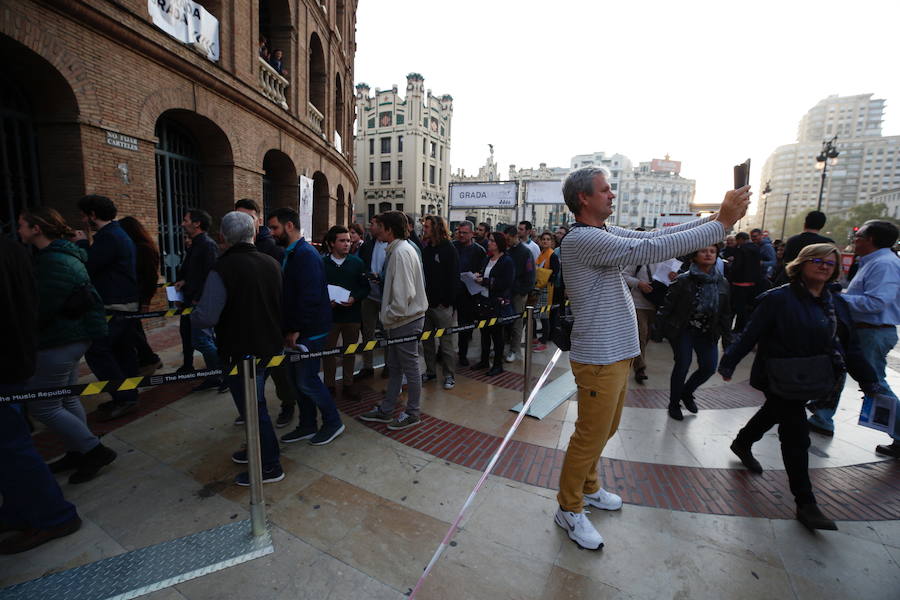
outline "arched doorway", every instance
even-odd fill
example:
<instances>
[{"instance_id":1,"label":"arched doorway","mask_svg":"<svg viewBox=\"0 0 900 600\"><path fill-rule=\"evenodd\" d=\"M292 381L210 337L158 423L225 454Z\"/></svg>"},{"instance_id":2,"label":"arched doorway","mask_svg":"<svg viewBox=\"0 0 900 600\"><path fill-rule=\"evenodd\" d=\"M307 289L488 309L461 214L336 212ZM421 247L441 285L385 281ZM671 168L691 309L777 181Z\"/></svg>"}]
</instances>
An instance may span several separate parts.
<instances>
[{"instance_id":1,"label":"arched doorway","mask_svg":"<svg viewBox=\"0 0 900 600\"><path fill-rule=\"evenodd\" d=\"M274 208L287 207L296 208L296 201L298 193L298 179L296 169L290 158L282 152L274 149L266 153L263 163L264 173L262 182L263 215L266 219Z\"/></svg>"},{"instance_id":2,"label":"arched doorway","mask_svg":"<svg viewBox=\"0 0 900 600\"><path fill-rule=\"evenodd\" d=\"M331 220L330 210L331 206L328 180L324 174L317 171L313 176L313 230L312 239L318 241L322 239L330 226Z\"/></svg>"},{"instance_id":3,"label":"arched doorway","mask_svg":"<svg viewBox=\"0 0 900 600\"><path fill-rule=\"evenodd\" d=\"M217 219L233 208L234 197L231 147L224 133L215 123L195 113L184 110L169 110L157 120L155 131L158 142L155 149L156 167L158 232L162 271L167 282L174 282L185 251L181 222L185 212L191 208L198 208L208 211L214 218L213 230L216 228Z\"/></svg>"},{"instance_id":4,"label":"arched doorway","mask_svg":"<svg viewBox=\"0 0 900 600\"><path fill-rule=\"evenodd\" d=\"M327 113L326 100L326 96L327 78L325 58L322 44L319 37L316 33L312 33L309 42L309 55L308 86L309 102L323 115Z\"/></svg>"},{"instance_id":5,"label":"arched doorway","mask_svg":"<svg viewBox=\"0 0 900 600\"><path fill-rule=\"evenodd\" d=\"M0 87L0 235L15 236L15 222L22 209L45 205L55 207L74 225L79 217L75 202L84 192L84 173L78 103L70 84L50 63L29 49L8 37L0 35Z\"/></svg>"},{"instance_id":6,"label":"arched doorway","mask_svg":"<svg viewBox=\"0 0 900 600\"><path fill-rule=\"evenodd\" d=\"M339 184L336 190L336 214L335 223L341 225L347 225L345 201L344 194L344 190L343 186Z\"/></svg>"}]
</instances>

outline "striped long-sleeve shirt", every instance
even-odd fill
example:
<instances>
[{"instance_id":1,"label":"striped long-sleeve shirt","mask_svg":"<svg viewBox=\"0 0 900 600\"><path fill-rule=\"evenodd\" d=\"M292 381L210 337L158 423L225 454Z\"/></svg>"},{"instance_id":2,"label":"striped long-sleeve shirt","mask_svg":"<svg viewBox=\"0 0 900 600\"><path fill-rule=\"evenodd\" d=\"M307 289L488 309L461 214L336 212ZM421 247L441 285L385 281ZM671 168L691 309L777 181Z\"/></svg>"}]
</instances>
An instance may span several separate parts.
<instances>
[{"instance_id":1,"label":"striped long-sleeve shirt","mask_svg":"<svg viewBox=\"0 0 900 600\"><path fill-rule=\"evenodd\" d=\"M622 275L622 267L664 261L716 243L725 237L725 229L721 223L706 218L651 232L640 232L612 226L606 227L576 226L563 239L561 247L562 268L568 295L575 320L571 336L570 360L585 364L606 365L640 355L635 309L630 291Z\"/></svg>"}]
</instances>

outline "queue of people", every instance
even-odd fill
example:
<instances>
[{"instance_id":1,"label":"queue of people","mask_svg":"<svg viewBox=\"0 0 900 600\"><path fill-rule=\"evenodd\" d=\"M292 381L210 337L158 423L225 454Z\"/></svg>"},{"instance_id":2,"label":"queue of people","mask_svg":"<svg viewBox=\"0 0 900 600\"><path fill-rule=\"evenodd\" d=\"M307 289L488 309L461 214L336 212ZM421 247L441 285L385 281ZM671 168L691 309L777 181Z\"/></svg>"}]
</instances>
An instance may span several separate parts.
<instances>
[{"instance_id":1,"label":"queue of people","mask_svg":"<svg viewBox=\"0 0 900 600\"><path fill-rule=\"evenodd\" d=\"M757 348L749 383L766 395L762 408L738 433L730 449L751 472L763 471L751 448L776 423L799 521L811 529L836 528L816 504L808 473L809 432L833 436L834 416L847 372L870 394L893 394L885 379L886 357L897 341L896 325L900 323L900 261L892 250L899 236L895 225L881 221L866 222L853 240L860 269L844 293L835 282L841 272L840 251L819 232L825 223L822 213L810 212L804 233L774 245L758 230L726 237L727 231L744 215L750 194L748 187L726 193L721 210L708 218L656 231L630 230L606 225L615 197L602 168L588 167L571 172L562 191L577 223L538 235L527 220L501 231L464 221L453 232L442 216L424 215L419 239L412 216L393 210L373 216L366 233L359 225L330 227L319 251L302 235L299 214L291 208L274 209L264 224L257 202L241 198L219 223L219 241L210 235L214 219L202 209L189 208L182 219L187 248L175 287L192 314L182 316L183 374L194 371L194 351L201 352L207 369L228 372L247 354L263 358L294 352L308 353L368 340L385 339L385 396L358 418L399 431L422 424L422 387L436 383L453 390L459 369L484 370L486 378L498 377L526 343L543 352L567 298L574 315L570 359L578 390L578 419L562 468L555 521L580 546L596 550L605 542L584 514L583 506L617 511L622 498L603 489L597 473L598 458L618 427L629 378L642 385L647 379L645 353L654 331L669 342L673 353L668 415L678 421L699 410L694 393L718 371L727 382L746 354ZM8 266L5 277L34 277L37 297L33 340L23 333L17 340L34 358L0 383L6 389L39 389L74 384L82 356L98 379L125 379L163 367L148 343L140 319L120 318L149 308L159 277L159 251L150 235L133 216L118 220L116 205L106 197L93 195L79 201L86 231L74 233L56 211L44 208L19 215L19 238L34 248L34 269L25 275ZM342 356L339 389L336 356L285 361L286 367L258 370L256 385L265 484L284 479L279 444L329 445L346 430L335 400L361 401L360 381L375 375L374 352L366 351L357 374L355 353ZM78 396L29 403L28 412L63 440L66 454L37 471L71 472L70 484L91 480L117 457L91 432ZM480 361L469 367L471 331L420 340L422 332L475 323L487 317L507 317L480 330ZM230 375L205 379L194 390L231 392L237 412L235 424L245 423L243 380ZM117 392L97 409L99 420L119 419L138 410L139 391ZM540 338L522 340L524 306L558 306L540 315ZM64 534L76 529L73 511L59 496L54 502L67 519L37 529ZM272 376L282 409L273 421L265 404L265 381ZM900 424L891 443L877 446L878 454L900 458ZM59 495L43 474L32 474L49 496ZM682 257L683 267L660 270L674 256ZM230 459L246 465L246 449L235 450ZM246 471L235 478L237 485L250 485ZM293 426L287 434L276 436L276 428ZM26 443L14 450L31 457ZM694 355L698 369L688 376Z\"/></svg>"}]
</instances>

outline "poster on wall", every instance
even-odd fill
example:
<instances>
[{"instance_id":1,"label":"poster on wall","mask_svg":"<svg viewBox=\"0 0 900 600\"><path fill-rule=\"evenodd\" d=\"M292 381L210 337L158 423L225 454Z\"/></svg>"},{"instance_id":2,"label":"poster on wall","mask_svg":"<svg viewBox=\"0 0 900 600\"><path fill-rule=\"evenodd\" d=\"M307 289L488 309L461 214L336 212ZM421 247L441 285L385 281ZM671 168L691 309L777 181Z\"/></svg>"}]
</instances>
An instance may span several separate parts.
<instances>
[{"instance_id":1,"label":"poster on wall","mask_svg":"<svg viewBox=\"0 0 900 600\"><path fill-rule=\"evenodd\" d=\"M501 208L514 209L517 205L517 184L513 182L500 182L496 183L450 183L450 208Z\"/></svg>"},{"instance_id":2,"label":"poster on wall","mask_svg":"<svg viewBox=\"0 0 900 600\"><path fill-rule=\"evenodd\" d=\"M300 229L301 235L309 241L312 234L313 189L313 180L304 176L300 176L299 181L299 206L298 210L301 228Z\"/></svg>"},{"instance_id":3,"label":"poster on wall","mask_svg":"<svg viewBox=\"0 0 900 600\"><path fill-rule=\"evenodd\" d=\"M657 226L659 228L680 225L697 219L699 215L694 213L660 213L660 217Z\"/></svg>"},{"instance_id":4,"label":"poster on wall","mask_svg":"<svg viewBox=\"0 0 900 600\"><path fill-rule=\"evenodd\" d=\"M148 11L154 24L172 37L184 43L196 46L207 55L210 60L219 61L219 24L218 19L208 12L201 4L188 0L148 0Z\"/></svg>"}]
</instances>

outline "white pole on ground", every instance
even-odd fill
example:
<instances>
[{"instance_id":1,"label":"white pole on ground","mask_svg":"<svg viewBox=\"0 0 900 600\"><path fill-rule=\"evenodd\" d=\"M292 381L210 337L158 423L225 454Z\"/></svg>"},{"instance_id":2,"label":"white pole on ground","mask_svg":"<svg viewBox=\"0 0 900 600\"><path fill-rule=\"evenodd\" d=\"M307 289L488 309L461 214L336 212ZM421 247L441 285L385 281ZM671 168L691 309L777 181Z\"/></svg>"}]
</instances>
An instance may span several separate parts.
<instances>
[{"instance_id":1,"label":"white pole on ground","mask_svg":"<svg viewBox=\"0 0 900 600\"><path fill-rule=\"evenodd\" d=\"M504 437L501 443L493 455L487 467L463 505L412 591L408 600L413 600L425 579L448 546L464 515L495 466L508 443L527 413L540 388L546 383L550 373L561 356L562 350L557 348L528 397L514 422Z\"/></svg>"},{"instance_id":2,"label":"white pole on ground","mask_svg":"<svg viewBox=\"0 0 900 600\"><path fill-rule=\"evenodd\" d=\"M250 483L250 508L252 532L254 536L262 536L267 532L265 506L263 494L262 472L260 438L255 357L246 355L241 362L241 373L244 390L246 439L249 479Z\"/></svg>"}]
</instances>

